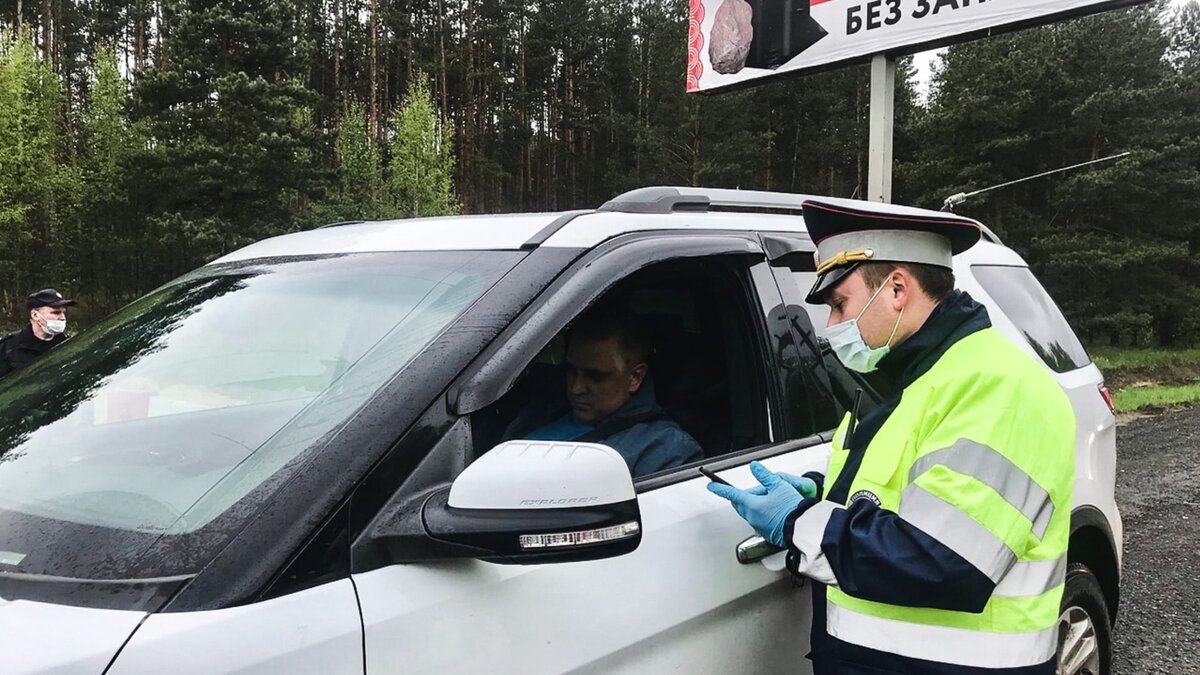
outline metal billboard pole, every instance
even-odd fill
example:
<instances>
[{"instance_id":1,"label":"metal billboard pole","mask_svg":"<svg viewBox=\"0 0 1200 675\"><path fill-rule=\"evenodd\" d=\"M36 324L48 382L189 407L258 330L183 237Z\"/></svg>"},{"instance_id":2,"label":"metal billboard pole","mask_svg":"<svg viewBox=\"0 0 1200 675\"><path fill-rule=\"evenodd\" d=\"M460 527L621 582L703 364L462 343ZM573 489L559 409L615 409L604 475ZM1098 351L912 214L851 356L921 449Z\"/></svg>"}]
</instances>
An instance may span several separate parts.
<instances>
[{"instance_id":1,"label":"metal billboard pole","mask_svg":"<svg viewBox=\"0 0 1200 675\"><path fill-rule=\"evenodd\" d=\"M872 56L869 110L869 132L868 175L866 197L868 201L891 202L896 63L895 58L882 54Z\"/></svg>"}]
</instances>

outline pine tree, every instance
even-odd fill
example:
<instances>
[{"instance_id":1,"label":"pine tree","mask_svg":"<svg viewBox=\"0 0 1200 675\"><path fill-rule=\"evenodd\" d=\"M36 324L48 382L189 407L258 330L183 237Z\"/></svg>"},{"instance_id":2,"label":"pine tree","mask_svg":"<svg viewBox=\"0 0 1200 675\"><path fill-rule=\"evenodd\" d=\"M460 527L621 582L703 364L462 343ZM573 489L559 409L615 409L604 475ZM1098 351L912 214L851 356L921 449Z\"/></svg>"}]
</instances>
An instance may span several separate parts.
<instances>
[{"instance_id":1,"label":"pine tree","mask_svg":"<svg viewBox=\"0 0 1200 675\"><path fill-rule=\"evenodd\" d=\"M142 277L144 239L141 218L134 217L128 197L127 173L130 169L130 159L145 147L144 135L128 121L130 98L127 84L119 72L116 49L110 44L103 44L98 49L88 95L82 113L80 168L83 190L79 212L76 217L80 240L71 252L82 283L89 294L89 309L112 310L127 301L149 282Z\"/></svg>"},{"instance_id":2,"label":"pine tree","mask_svg":"<svg viewBox=\"0 0 1200 675\"><path fill-rule=\"evenodd\" d=\"M39 59L30 34L23 33L18 36L0 34L0 288L4 289L6 307L12 307L13 293L17 298L35 287L55 283L69 288L74 280L72 270L63 264L61 252L68 243L63 231L79 193L75 173L65 160L68 154L64 131L64 91L48 62Z\"/></svg>"},{"instance_id":3,"label":"pine tree","mask_svg":"<svg viewBox=\"0 0 1200 675\"><path fill-rule=\"evenodd\" d=\"M436 216L458 213L458 206L453 184L454 160L451 135L437 115L424 75L417 72L410 81L407 97L396 119L391 154L388 183L390 195L402 217Z\"/></svg>"},{"instance_id":4,"label":"pine tree","mask_svg":"<svg viewBox=\"0 0 1200 675\"><path fill-rule=\"evenodd\" d=\"M1124 160L986 193L962 205L958 211L981 219L1028 260L1085 340L1173 343L1194 334L1200 326L1200 282L1191 252L1197 240L1197 151L1185 128L1195 115L1166 59L1169 39L1154 7L1143 7L1111 12L949 48L936 78L928 109L914 119L911 132L918 141L915 156L899 168L920 205L937 206L948 194L974 190L1123 151L1133 154Z\"/></svg>"},{"instance_id":5,"label":"pine tree","mask_svg":"<svg viewBox=\"0 0 1200 675\"><path fill-rule=\"evenodd\" d=\"M382 168L380 154L377 146L370 137L367 108L361 103L353 102L341 121L335 146L337 186L328 202L321 206L321 214L328 221L352 220L384 218L392 215L389 209L385 206L382 193Z\"/></svg>"},{"instance_id":6,"label":"pine tree","mask_svg":"<svg viewBox=\"0 0 1200 675\"><path fill-rule=\"evenodd\" d=\"M308 48L302 37L296 5L292 0L178 0L170 5L169 32L163 36L163 61L136 80L135 89L136 116L146 124L150 148L136 159L135 202L144 205L163 247L158 258L167 270L178 273L197 263L248 242L295 228L309 198L319 197L324 183L312 150L320 147L308 110L313 95L306 85Z\"/></svg>"},{"instance_id":7,"label":"pine tree","mask_svg":"<svg viewBox=\"0 0 1200 675\"><path fill-rule=\"evenodd\" d=\"M1200 77L1200 0L1190 0L1178 8L1170 18L1169 23L1171 39L1169 53L1171 63L1178 72Z\"/></svg>"}]
</instances>

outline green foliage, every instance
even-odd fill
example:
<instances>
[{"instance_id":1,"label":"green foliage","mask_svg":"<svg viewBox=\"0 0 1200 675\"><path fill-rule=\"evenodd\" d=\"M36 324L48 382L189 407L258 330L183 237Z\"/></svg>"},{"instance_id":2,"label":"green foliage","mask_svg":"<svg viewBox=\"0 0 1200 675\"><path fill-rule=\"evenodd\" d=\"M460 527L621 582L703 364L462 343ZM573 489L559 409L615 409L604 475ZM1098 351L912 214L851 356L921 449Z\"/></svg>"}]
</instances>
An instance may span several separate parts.
<instances>
[{"instance_id":1,"label":"green foliage","mask_svg":"<svg viewBox=\"0 0 1200 675\"><path fill-rule=\"evenodd\" d=\"M1133 349L1102 347L1091 350L1091 355L1096 365L1106 374L1135 369L1168 368L1181 368L1188 367L1200 369L1200 349Z\"/></svg>"},{"instance_id":2,"label":"green foliage","mask_svg":"<svg viewBox=\"0 0 1200 675\"><path fill-rule=\"evenodd\" d=\"M340 220L466 212L541 211L595 206L621 192L646 185L682 184L861 197L865 188L869 75L863 63L803 77L770 80L736 92L701 96L684 94L688 3L671 0L237 0L55 1L22 4L23 37L0 27L0 287L10 308L32 288L53 284L85 298L99 313L247 241ZM895 200L937 208L945 197L1125 150L1128 159L986 193L963 204L959 211L982 219L1028 260L1084 338L1094 344L1193 344L1200 327L1200 71L1200 6L1195 0L1173 11L1154 4L953 46L946 53L927 104L917 101L908 59L897 65Z\"/></svg>"},{"instance_id":3,"label":"green foliage","mask_svg":"<svg viewBox=\"0 0 1200 675\"><path fill-rule=\"evenodd\" d=\"M69 227L69 216L79 192L75 171L65 162L68 152L63 126L64 93L60 82L47 63L39 59L29 33L17 35L0 32L0 286L5 292L47 284L49 280L71 271L63 265L61 245L74 243L65 228ZM23 297L24 293L18 290L14 296Z\"/></svg>"},{"instance_id":4,"label":"green foliage","mask_svg":"<svg viewBox=\"0 0 1200 675\"><path fill-rule=\"evenodd\" d=\"M170 31L163 38L164 62L135 80L135 118L144 125L151 141L132 162L133 200L146 210L155 227L177 227L172 238L182 244L183 259L194 265L255 240L294 229L306 205L301 196L317 195L324 186L311 149L318 146L314 127L296 112L305 108L313 95L297 75L305 71L303 44L297 41L295 7L291 1L251 0L234 3L217 0L180 0L173 8ZM177 250L155 259L179 260Z\"/></svg>"},{"instance_id":5,"label":"green foliage","mask_svg":"<svg viewBox=\"0 0 1200 675\"><path fill-rule=\"evenodd\" d=\"M385 215L380 193L382 180L380 155L377 147L369 135L367 115L364 106L357 102L352 105L342 121L335 147L338 170L338 188L335 198L340 220L377 218Z\"/></svg>"},{"instance_id":6,"label":"green foliage","mask_svg":"<svg viewBox=\"0 0 1200 675\"><path fill-rule=\"evenodd\" d=\"M1189 384L1185 385L1131 387L1113 394L1114 405L1119 412L1133 412L1142 410L1195 404L1200 401L1200 384Z\"/></svg>"},{"instance_id":7,"label":"green foliage","mask_svg":"<svg viewBox=\"0 0 1200 675\"><path fill-rule=\"evenodd\" d=\"M1113 395L1118 412L1132 412L1139 409L1159 407L1200 401L1200 385L1195 384L1200 378L1200 349L1137 349L1106 347L1098 347L1091 350L1094 363L1099 367Z\"/></svg>"},{"instance_id":8,"label":"green foliage","mask_svg":"<svg viewBox=\"0 0 1200 675\"><path fill-rule=\"evenodd\" d=\"M83 115L83 145L84 163L92 181L113 189L117 187L127 158L138 148L138 140L127 119L128 88L119 71L116 50L112 45L103 45L97 50L95 70Z\"/></svg>"},{"instance_id":9,"label":"green foliage","mask_svg":"<svg viewBox=\"0 0 1200 675\"><path fill-rule=\"evenodd\" d=\"M1200 246L1200 131L1195 111L1200 106L1199 69L1172 67L1193 54L1182 41L1181 18L1165 28L1155 6L1142 6L951 47L936 75L929 108L910 123L916 151L896 169L902 177L901 200L936 208L950 193L967 192L1123 151L1133 153L1126 159L989 192L967 201L957 211L981 219L1026 258L1085 340L1134 345L1194 343L1200 332L1200 268L1193 257Z\"/></svg>"},{"instance_id":10,"label":"green foliage","mask_svg":"<svg viewBox=\"0 0 1200 675\"><path fill-rule=\"evenodd\" d=\"M410 81L407 98L396 119L388 176L389 197L401 217L439 216L459 213L453 185L454 160L451 135L438 118L422 74L418 73Z\"/></svg>"},{"instance_id":11,"label":"green foliage","mask_svg":"<svg viewBox=\"0 0 1200 675\"><path fill-rule=\"evenodd\" d=\"M1200 0L1189 0L1172 15L1169 22L1170 44L1168 55L1171 64L1181 74L1191 74L1194 82L1197 70L1200 69Z\"/></svg>"},{"instance_id":12,"label":"green foliage","mask_svg":"<svg viewBox=\"0 0 1200 675\"><path fill-rule=\"evenodd\" d=\"M104 308L112 308L130 300L142 281L138 274L140 266L135 263L146 246L142 219L133 216L126 182L131 160L146 144L143 130L131 124L128 117L130 90L119 72L116 50L110 45L101 45L98 49L82 118L79 153L79 163L82 186L78 223L79 240L70 251L77 274L77 289L87 289L93 302Z\"/></svg>"}]
</instances>

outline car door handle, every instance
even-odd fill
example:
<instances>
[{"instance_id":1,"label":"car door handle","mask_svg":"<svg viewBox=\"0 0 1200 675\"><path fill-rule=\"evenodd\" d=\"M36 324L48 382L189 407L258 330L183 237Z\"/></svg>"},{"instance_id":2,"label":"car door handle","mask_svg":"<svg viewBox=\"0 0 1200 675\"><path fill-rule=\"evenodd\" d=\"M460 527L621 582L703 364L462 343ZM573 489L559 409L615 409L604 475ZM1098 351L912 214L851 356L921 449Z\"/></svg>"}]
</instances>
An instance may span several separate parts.
<instances>
[{"instance_id":1,"label":"car door handle","mask_svg":"<svg viewBox=\"0 0 1200 675\"><path fill-rule=\"evenodd\" d=\"M736 554L738 562L742 564L750 564L759 561L784 549L768 542L762 536L754 535L744 540L736 546Z\"/></svg>"}]
</instances>

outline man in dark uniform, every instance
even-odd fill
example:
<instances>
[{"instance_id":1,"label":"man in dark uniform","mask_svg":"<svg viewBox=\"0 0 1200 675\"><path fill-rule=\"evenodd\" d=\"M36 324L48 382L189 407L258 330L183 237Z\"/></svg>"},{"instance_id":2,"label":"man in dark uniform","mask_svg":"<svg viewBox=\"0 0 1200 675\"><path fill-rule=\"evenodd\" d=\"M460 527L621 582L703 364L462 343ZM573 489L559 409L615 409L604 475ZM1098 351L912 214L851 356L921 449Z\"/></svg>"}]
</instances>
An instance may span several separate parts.
<instances>
[{"instance_id":1,"label":"man in dark uniform","mask_svg":"<svg viewBox=\"0 0 1200 675\"><path fill-rule=\"evenodd\" d=\"M76 305L74 300L66 299L54 289L47 288L38 291L27 297L30 323L22 329L6 336L0 342L0 378L28 365L65 340L66 318L66 307Z\"/></svg>"}]
</instances>

